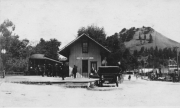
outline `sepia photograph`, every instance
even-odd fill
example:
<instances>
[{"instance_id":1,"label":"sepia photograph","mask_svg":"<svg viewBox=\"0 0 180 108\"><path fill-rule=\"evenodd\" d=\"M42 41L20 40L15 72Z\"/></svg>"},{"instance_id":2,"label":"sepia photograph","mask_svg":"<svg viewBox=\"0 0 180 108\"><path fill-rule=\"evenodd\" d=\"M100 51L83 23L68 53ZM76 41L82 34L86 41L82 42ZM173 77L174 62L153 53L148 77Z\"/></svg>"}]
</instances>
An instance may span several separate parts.
<instances>
[{"instance_id":1,"label":"sepia photograph","mask_svg":"<svg viewBox=\"0 0 180 108\"><path fill-rule=\"evenodd\" d=\"M180 35L180 0L0 0L0 108L15 107L94 107L149 108L180 108L180 102Z\"/></svg>"}]
</instances>

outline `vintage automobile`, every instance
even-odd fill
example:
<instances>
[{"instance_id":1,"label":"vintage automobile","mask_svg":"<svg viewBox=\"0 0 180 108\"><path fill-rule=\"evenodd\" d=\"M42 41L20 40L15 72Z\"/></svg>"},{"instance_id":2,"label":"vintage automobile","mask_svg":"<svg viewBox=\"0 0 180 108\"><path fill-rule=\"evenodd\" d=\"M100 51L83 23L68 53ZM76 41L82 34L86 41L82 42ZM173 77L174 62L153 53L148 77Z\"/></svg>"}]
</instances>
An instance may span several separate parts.
<instances>
[{"instance_id":1,"label":"vintage automobile","mask_svg":"<svg viewBox=\"0 0 180 108\"><path fill-rule=\"evenodd\" d=\"M112 83L116 83L117 88L118 86L118 84L120 80L120 76L122 73L121 74L120 70L118 66L100 66L99 69L98 73L99 77L99 80L100 86L103 86L103 83L107 83L108 84Z\"/></svg>"}]
</instances>

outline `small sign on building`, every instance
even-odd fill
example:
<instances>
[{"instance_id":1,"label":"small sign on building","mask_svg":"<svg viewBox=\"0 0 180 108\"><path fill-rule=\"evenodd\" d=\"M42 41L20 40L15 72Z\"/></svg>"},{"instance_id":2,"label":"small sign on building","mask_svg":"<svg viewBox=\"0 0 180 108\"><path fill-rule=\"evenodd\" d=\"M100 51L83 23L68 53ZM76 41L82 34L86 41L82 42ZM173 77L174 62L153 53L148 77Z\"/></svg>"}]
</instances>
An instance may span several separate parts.
<instances>
[{"instance_id":1,"label":"small sign on building","mask_svg":"<svg viewBox=\"0 0 180 108\"><path fill-rule=\"evenodd\" d=\"M90 59L94 59L94 57L78 57L75 59L81 60L79 59L85 60Z\"/></svg>"}]
</instances>

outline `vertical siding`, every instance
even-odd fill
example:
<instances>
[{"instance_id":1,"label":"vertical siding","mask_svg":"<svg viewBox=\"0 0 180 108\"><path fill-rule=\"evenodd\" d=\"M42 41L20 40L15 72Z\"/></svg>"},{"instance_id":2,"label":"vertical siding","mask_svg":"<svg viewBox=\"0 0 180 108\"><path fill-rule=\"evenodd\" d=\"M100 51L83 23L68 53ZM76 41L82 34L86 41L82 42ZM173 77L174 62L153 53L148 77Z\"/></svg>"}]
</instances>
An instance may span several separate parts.
<instances>
[{"instance_id":1,"label":"vertical siding","mask_svg":"<svg viewBox=\"0 0 180 108\"><path fill-rule=\"evenodd\" d=\"M89 60L89 73L91 69L90 68L90 64L91 66L90 62L93 61L97 61L97 69L100 65L101 67L101 61L100 48L98 45L92 42L90 42L89 51L90 55L93 55L91 56L95 58L91 60Z\"/></svg>"},{"instance_id":2,"label":"vertical siding","mask_svg":"<svg viewBox=\"0 0 180 108\"><path fill-rule=\"evenodd\" d=\"M97 67L101 65L101 61L100 48L98 45L91 41L89 41L89 46L88 53L82 53L81 41L76 41L78 42L74 43L70 49L69 64L69 65L72 69L74 65L78 66L78 71L77 76L80 77L81 77L82 73L82 59L77 59L77 57L92 57L95 59L88 59L88 74L90 71L90 64L91 66L90 62L93 61L97 61ZM71 72L70 73L71 75Z\"/></svg>"}]
</instances>

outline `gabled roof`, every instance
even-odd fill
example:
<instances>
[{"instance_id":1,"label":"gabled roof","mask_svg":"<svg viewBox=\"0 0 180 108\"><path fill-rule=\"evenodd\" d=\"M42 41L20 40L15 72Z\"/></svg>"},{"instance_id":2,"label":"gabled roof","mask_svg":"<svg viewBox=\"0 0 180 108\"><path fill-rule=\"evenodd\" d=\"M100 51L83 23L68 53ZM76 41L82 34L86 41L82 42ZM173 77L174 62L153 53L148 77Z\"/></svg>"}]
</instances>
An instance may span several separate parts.
<instances>
[{"instance_id":1,"label":"gabled roof","mask_svg":"<svg viewBox=\"0 0 180 108\"><path fill-rule=\"evenodd\" d=\"M61 49L60 49L59 53L61 53L68 48L74 43L80 39L81 38L85 36L91 40L95 43L106 51L110 53L112 51L109 50L105 47L93 39L89 36L87 34L83 33L83 34L76 38L68 44Z\"/></svg>"}]
</instances>

